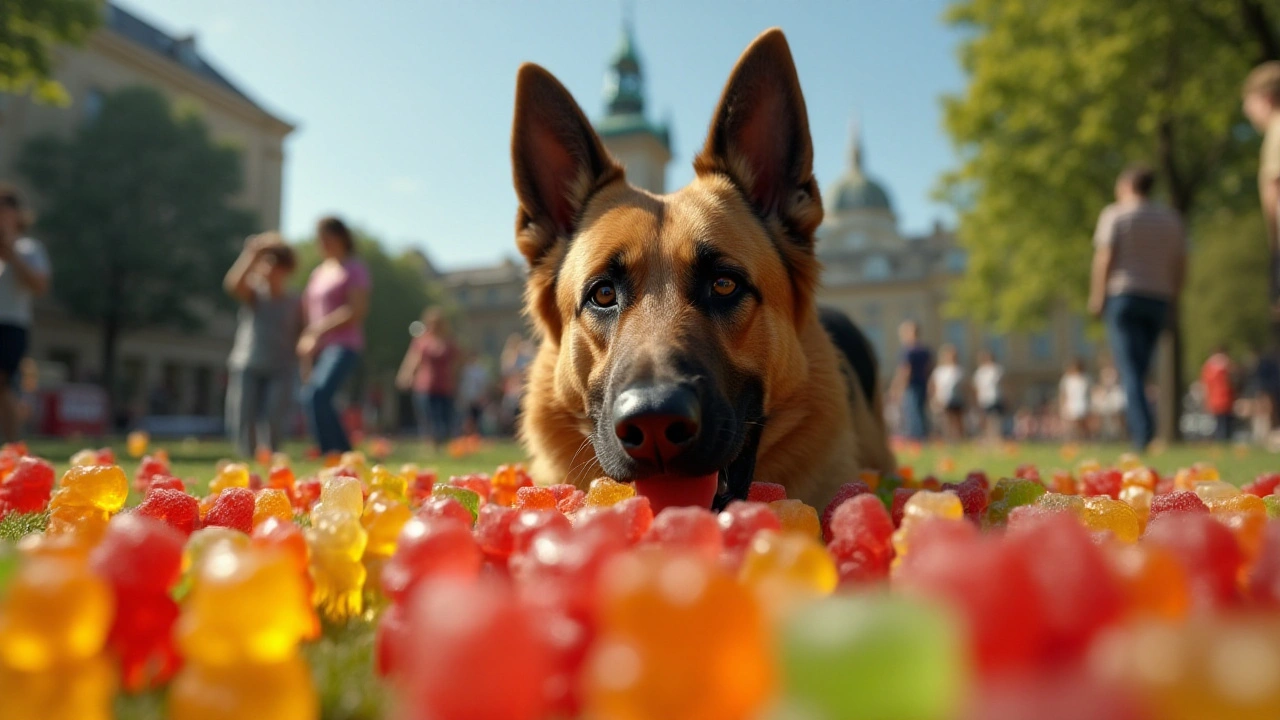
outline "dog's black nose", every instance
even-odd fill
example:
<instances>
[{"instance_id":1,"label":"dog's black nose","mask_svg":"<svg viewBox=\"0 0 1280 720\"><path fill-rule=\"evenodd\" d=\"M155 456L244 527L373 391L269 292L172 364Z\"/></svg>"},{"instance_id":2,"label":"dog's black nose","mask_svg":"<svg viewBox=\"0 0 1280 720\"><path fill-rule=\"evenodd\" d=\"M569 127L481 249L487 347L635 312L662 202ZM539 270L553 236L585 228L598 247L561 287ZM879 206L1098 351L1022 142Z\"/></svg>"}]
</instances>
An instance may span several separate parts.
<instances>
[{"instance_id":1,"label":"dog's black nose","mask_svg":"<svg viewBox=\"0 0 1280 720\"><path fill-rule=\"evenodd\" d=\"M615 431L626 453L636 460L669 463L693 444L701 429L701 407L697 396L691 388L680 384L659 384L631 387L619 394L613 405L612 412Z\"/></svg>"}]
</instances>

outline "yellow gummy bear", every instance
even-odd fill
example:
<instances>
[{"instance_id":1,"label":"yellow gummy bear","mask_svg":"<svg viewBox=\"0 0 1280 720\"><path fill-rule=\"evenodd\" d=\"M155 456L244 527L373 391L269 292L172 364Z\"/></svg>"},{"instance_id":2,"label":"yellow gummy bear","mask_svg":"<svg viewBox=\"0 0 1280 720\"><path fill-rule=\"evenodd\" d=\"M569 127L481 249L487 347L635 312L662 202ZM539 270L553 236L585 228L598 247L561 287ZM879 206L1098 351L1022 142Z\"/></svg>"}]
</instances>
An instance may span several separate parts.
<instances>
[{"instance_id":1,"label":"yellow gummy bear","mask_svg":"<svg viewBox=\"0 0 1280 720\"><path fill-rule=\"evenodd\" d=\"M368 539L365 556L389 557L394 554L400 533L404 526L414 515L407 504L380 491L374 491L369 498L360 522L367 532Z\"/></svg>"},{"instance_id":2,"label":"yellow gummy bear","mask_svg":"<svg viewBox=\"0 0 1280 720\"><path fill-rule=\"evenodd\" d=\"M1239 494L1239 489L1228 483L1218 480L1210 480L1196 482L1193 489L1196 495L1203 501L1207 503L1213 500L1219 500L1233 497Z\"/></svg>"},{"instance_id":3,"label":"yellow gummy bear","mask_svg":"<svg viewBox=\"0 0 1280 720\"><path fill-rule=\"evenodd\" d=\"M963 521L963 507L959 498L953 491L918 491L905 503L902 523L894 533L892 539L896 555L892 565L896 567L907 553L912 530L927 519L940 519L958 521Z\"/></svg>"},{"instance_id":4,"label":"yellow gummy bear","mask_svg":"<svg viewBox=\"0 0 1280 720\"><path fill-rule=\"evenodd\" d=\"M838 574L833 559L824 546L814 537L806 533L780 532L765 530L755 535L749 546L739 573L739 580L749 585L755 585L776 580L821 595L830 594L838 584Z\"/></svg>"},{"instance_id":5,"label":"yellow gummy bear","mask_svg":"<svg viewBox=\"0 0 1280 720\"><path fill-rule=\"evenodd\" d=\"M60 664L83 661L95 656L101 651L112 621L114 609L113 595L105 583L90 571L82 560L38 555L28 557L19 568L9 586L0 617L0 665L19 672L48 672Z\"/></svg>"},{"instance_id":6,"label":"yellow gummy bear","mask_svg":"<svg viewBox=\"0 0 1280 720\"><path fill-rule=\"evenodd\" d=\"M270 517L275 517L283 521L291 522L293 518L293 509L287 494L281 489L268 488L258 491L255 497L253 523L255 527Z\"/></svg>"},{"instance_id":7,"label":"yellow gummy bear","mask_svg":"<svg viewBox=\"0 0 1280 720\"><path fill-rule=\"evenodd\" d=\"M1121 490L1120 499L1132 508L1138 517L1140 529L1144 530L1149 519L1151 503L1155 494L1149 489L1135 485L1125 487Z\"/></svg>"},{"instance_id":8,"label":"yellow gummy bear","mask_svg":"<svg viewBox=\"0 0 1280 720\"><path fill-rule=\"evenodd\" d=\"M403 500L407 494L408 482L406 477L401 474L394 473L387 467L380 465L375 465L370 472L370 491L381 491L396 500Z\"/></svg>"},{"instance_id":9,"label":"yellow gummy bear","mask_svg":"<svg viewBox=\"0 0 1280 720\"><path fill-rule=\"evenodd\" d=\"M344 512L359 518L363 511L364 501L363 488L360 480L351 476L331 476L322 481L321 493L318 504L312 508L313 524L319 515L329 512Z\"/></svg>"},{"instance_id":10,"label":"yellow gummy bear","mask_svg":"<svg viewBox=\"0 0 1280 720\"><path fill-rule=\"evenodd\" d=\"M208 489L210 495L215 496L225 489L231 487L237 487L248 488L250 484L250 473L247 465L239 463L230 463L220 468L214 479L209 482Z\"/></svg>"},{"instance_id":11,"label":"yellow gummy bear","mask_svg":"<svg viewBox=\"0 0 1280 720\"><path fill-rule=\"evenodd\" d=\"M26 672L0 666L0 704L5 720L110 720L113 716L113 703L116 693L116 672L113 661L104 653L89 658L60 664L49 670Z\"/></svg>"},{"instance_id":12,"label":"yellow gummy bear","mask_svg":"<svg viewBox=\"0 0 1280 720\"><path fill-rule=\"evenodd\" d=\"M1248 513L1260 515L1265 518L1267 510L1266 505L1262 498L1248 493L1241 493L1231 496L1204 499L1206 504L1212 514L1217 515L1232 513Z\"/></svg>"},{"instance_id":13,"label":"yellow gummy bear","mask_svg":"<svg viewBox=\"0 0 1280 720\"><path fill-rule=\"evenodd\" d=\"M73 466L60 478L58 490L50 501L50 508L61 506L92 507L111 513L117 512L123 507L129 491L128 477L118 465L91 465L89 466Z\"/></svg>"},{"instance_id":14,"label":"yellow gummy bear","mask_svg":"<svg viewBox=\"0 0 1280 720\"><path fill-rule=\"evenodd\" d=\"M779 518L783 532L793 532L803 534L813 538L818 538L822 537L821 523L816 510L799 499L783 499L768 503L769 507Z\"/></svg>"},{"instance_id":15,"label":"yellow gummy bear","mask_svg":"<svg viewBox=\"0 0 1280 720\"><path fill-rule=\"evenodd\" d=\"M1127 543L1137 542L1140 536L1140 524L1138 514L1126 503L1105 496L1095 496L1084 499L1084 522L1091 531L1110 531L1117 540Z\"/></svg>"},{"instance_id":16,"label":"yellow gummy bear","mask_svg":"<svg viewBox=\"0 0 1280 720\"><path fill-rule=\"evenodd\" d=\"M254 547L239 547L225 543L213 547L197 566L191 592L175 629L175 634L184 657L191 664L236 668L245 665L282 662L296 656L298 643L309 635L314 625L311 607L300 578L290 558L283 553Z\"/></svg>"},{"instance_id":17,"label":"yellow gummy bear","mask_svg":"<svg viewBox=\"0 0 1280 720\"><path fill-rule=\"evenodd\" d=\"M358 517L347 512L329 511L313 519L313 525L304 533L311 553L310 568L313 585L313 603L328 620L338 624L358 615L363 611L363 590L367 575L366 568L360 563L369 538Z\"/></svg>"},{"instance_id":18,"label":"yellow gummy bear","mask_svg":"<svg viewBox=\"0 0 1280 720\"><path fill-rule=\"evenodd\" d=\"M229 667L188 664L176 677L169 691L169 720L223 720L230 718L285 720L314 720L319 717L317 697L307 665L299 655L279 662L240 667Z\"/></svg>"}]
</instances>

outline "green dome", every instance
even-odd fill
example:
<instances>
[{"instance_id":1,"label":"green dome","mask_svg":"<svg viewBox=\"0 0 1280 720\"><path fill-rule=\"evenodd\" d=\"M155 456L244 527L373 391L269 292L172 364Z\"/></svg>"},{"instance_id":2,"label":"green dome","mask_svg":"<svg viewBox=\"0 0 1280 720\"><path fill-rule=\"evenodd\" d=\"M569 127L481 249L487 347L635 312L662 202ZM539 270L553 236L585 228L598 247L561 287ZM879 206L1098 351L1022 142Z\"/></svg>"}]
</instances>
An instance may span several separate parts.
<instances>
[{"instance_id":1,"label":"green dome","mask_svg":"<svg viewBox=\"0 0 1280 720\"><path fill-rule=\"evenodd\" d=\"M892 212L892 204L886 191L881 185L867 177L864 172L860 138L855 127L852 143L849 169L826 193L828 208L833 211L840 212L863 210L883 210Z\"/></svg>"}]
</instances>

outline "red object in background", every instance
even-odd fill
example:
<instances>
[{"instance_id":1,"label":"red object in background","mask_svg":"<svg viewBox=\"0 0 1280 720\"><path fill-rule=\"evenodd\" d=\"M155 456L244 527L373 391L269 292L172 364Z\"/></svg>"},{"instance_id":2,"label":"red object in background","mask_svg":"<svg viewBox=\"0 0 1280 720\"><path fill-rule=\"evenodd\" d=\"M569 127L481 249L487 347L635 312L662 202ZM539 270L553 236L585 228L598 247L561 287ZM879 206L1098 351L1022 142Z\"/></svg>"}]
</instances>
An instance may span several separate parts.
<instances>
[{"instance_id":1,"label":"red object in background","mask_svg":"<svg viewBox=\"0 0 1280 720\"><path fill-rule=\"evenodd\" d=\"M42 434L60 437L75 435L100 436L105 434L108 428L107 396L103 389L94 385L82 384L68 384L45 392L42 399L43 413L40 430Z\"/></svg>"}]
</instances>

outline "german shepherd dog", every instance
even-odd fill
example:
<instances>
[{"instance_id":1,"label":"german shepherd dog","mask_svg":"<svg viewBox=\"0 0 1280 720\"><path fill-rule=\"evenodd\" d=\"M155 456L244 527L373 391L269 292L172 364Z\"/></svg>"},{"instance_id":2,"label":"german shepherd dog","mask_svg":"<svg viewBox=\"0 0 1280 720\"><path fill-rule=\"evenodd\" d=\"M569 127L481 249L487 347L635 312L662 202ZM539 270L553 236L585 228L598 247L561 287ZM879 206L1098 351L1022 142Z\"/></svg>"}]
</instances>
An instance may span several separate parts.
<instances>
[{"instance_id":1,"label":"german shepherd dog","mask_svg":"<svg viewBox=\"0 0 1280 720\"><path fill-rule=\"evenodd\" d=\"M600 475L631 483L660 504L693 504L717 507L746 497L751 481L782 484L790 496L821 507L862 469L892 471L895 463L887 439L874 354L863 334L841 313L817 309L814 296L820 273L813 240L824 213L812 167L813 152L802 91L784 33L773 28L752 41L731 73L694 166L697 179L677 192L659 196L631 186L568 91L543 67L526 63L518 71L512 144L514 186L518 197L517 244L530 266L525 303L541 339L523 402L521 431L536 482L585 484Z\"/></svg>"}]
</instances>

